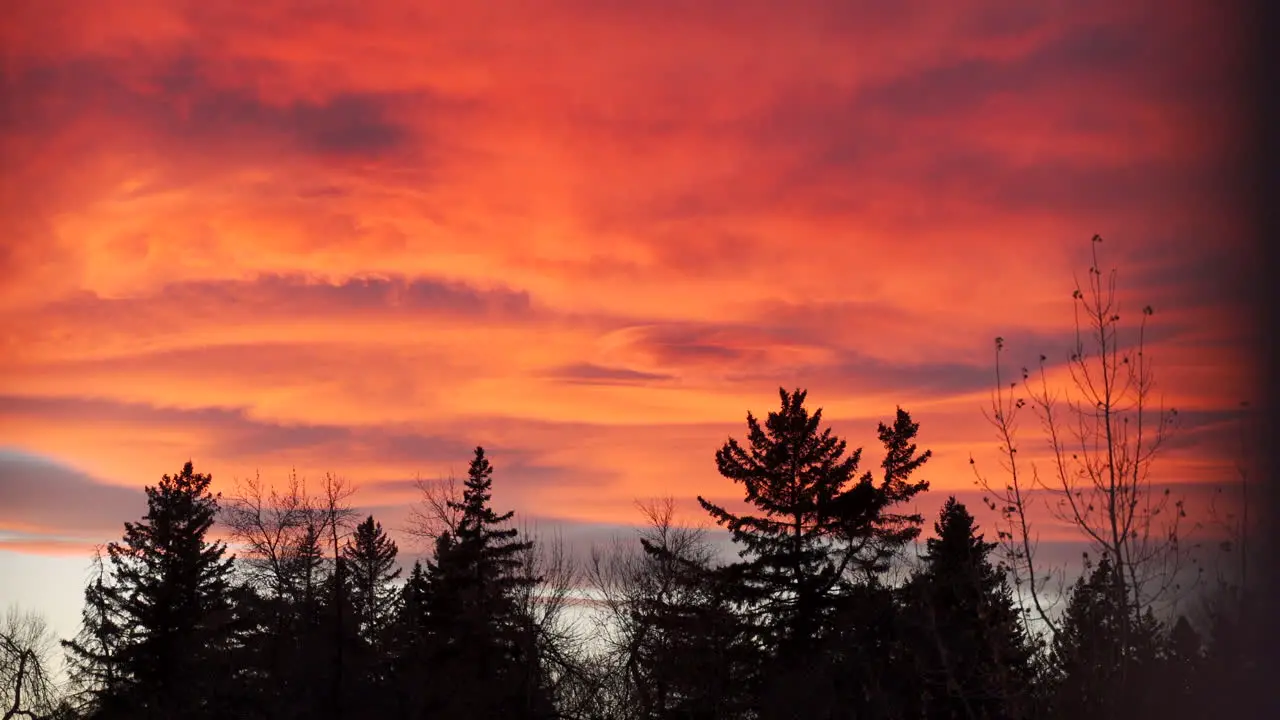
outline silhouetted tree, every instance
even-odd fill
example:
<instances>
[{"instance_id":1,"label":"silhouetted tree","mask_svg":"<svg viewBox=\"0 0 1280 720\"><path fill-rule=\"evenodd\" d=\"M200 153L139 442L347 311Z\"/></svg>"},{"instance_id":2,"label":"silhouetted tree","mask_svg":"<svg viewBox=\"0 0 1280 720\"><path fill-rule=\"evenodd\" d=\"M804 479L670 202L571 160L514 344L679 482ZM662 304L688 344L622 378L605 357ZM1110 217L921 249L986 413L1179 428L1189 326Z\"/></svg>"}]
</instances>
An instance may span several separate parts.
<instances>
[{"instance_id":1,"label":"silhouetted tree","mask_svg":"<svg viewBox=\"0 0 1280 720\"><path fill-rule=\"evenodd\" d=\"M678 526L675 522L675 501L669 498L636 503L649 524L637 531L636 543L615 537L608 547L593 546L586 574L588 585L597 599L600 620L596 641L600 650L584 660L584 665L596 669L593 717L628 718L654 718L662 704L650 669L643 660L644 656L662 658L665 652L649 648L655 641L650 612L664 603L679 600L688 587L681 581L689 576L682 573L686 566L710 569L714 553L703 529Z\"/></svg>"},{"instance_id":2,"label":"silhouetted tree","mask_svg":"<svg viewBox=\"0 0 1280 720\"><path fill-rule=\"evenodd\" d=\"M1141 614L1114 594L1115 570L1109 555L1105 555L1094 566L1086 565L1086 571L1072 587L1066 608L1052 641L1051 658L1055 675L1052 697L1054 716L1061 718L1096 718L1103 720L1151 716L1156 705L1153 692L1162 646L1161 628L1149 609Z\"/></svg>"},{"instance_id":3,"label":"silhouetted tree","mask_svg":"<svg viewBox=\"0 0 1280 720\"><path fill-rule=\"evenodd\" d=\"M579 625L567 612L583 580L578 564L560 535L540 536L529 528L520 529L520 536L526 539L526 548L518 556L520 563L516 572L519 576L534 579L532 583L521 585L515 596L517 614L525 625L524 635L534 651L525 654L529 675L537 677L537 686L543 689L561 716L578 717L592 704L584 684L590 680L581 660L586 639Z\"/></svg>"},{"instance_id":4,"label":"silhouetted tree","mask_svg":"<svg viewBox=\"0 0 1280 720\"><path fill-rule=\"evenodd\" d=\"M299 555L311 549L306 537L307 529L314 527L319 519L314 500L308 496L303 481L292 473L283 490L265 487L259 477L238 481L235 494L222 510L221 518L231 532L231 536L241 549L237 558L237 574L259 591L275 597L296 598L302 591L309 563Z\"/></svg>"},{"instance_id":5,"label":"silhouetted tree","mask_svg":"<svg viewBox=\"0 0 1280 720\"><path fill-rule=\"evenodd\" d=\"M319 508L321 502L307 493L305 483L293 473L282 488L267 488L258 477L239 482L234 496L220 514L239 548L235 574L242 584L233 591L237 640L234 662L243 692L253 698L254 709L266 717L285 719L317 716L326 712L327 704L317 700L316 686L328 681L331 669L322 666L328 644L320 637L321 585L326 576L321 534L326 517Z\"/></svg>"},{"instance_id":6,"label":"silhouetted tree","mask_svg":"<svg viewBox=\"0 0 1280 720\"><path fill-rule=\"evenodd\" d=\"M597 700L592 717L629 718L740 717L751 698L739 690L748 683L746 674L755 670L756 656L732 603L737 587L713 570L714 551L702 529L681 527L674 523L674 501L670 498L639 504L649 525L640 530L637 545L615 541L609 550L593 547L587 578L599 599L603 617L602 652L583 661L596 670Z\"/></svg>"},{"instance_id":7,"label":"silhouetted tree","mask_svg":"<svg viewBox=\"0 0 1280 720\"><path fill-rule=\"evenodd\" d=\"M852 581L872 578L887 568L890 557L919 534L920 515L896 515L889 508L928 488L927 481L910 482L911 475L930 458L931 452L918 453L914 440L919 427L899 408L893 427L879 425L879 436L886 449L883 479L877 483L869 471L857 477L861 448L845 456L847 443L821 427L821 409L811 415L804 406L806 392L781 390L781 410L769 413L764 426L748 413L748 449L731 438L715 455L720 474L744 485L746 501L760 511L760 515L738 515L699 497L700 505L720 524L728 528L746 561L722 570L740 578L738 603L756 627L761 647L771 659L772 671L762 673L758 699L764 713L806 712L806 704L827 701L804 688L824 671L825 661L817 653L832 629L831 619Z\"/></svg>"},{"instance_id":8,"label":"silhouetted tree","mask_svg":"<svg viewBox=\"0 0 1280 720\"><path fill-rule=\"evenodd\" d=\"M80 629L73 641L62 641L66 657L71 704L83 715L92 716L110 690L118 687L116 649L124 639L118 613L109 602L105 587L112 581L104 565L101 546L95 550L92 562L93 578L85 590Z\"/></svg>"},{"instance_id":9,"label":"silhouetted tree","mask_svg":"<svg viewBox=\"0 0 1280 720\"><path fill-rule=\"evenodd\" d=\"M441 718L501 717L522 718L548 717L553 711L536 667L536 638L530 618L519 612L518 597L521 591L538 580L521 573L521 555L530 544L519 539L517 529L505 527L514 513L498 514L490 507L492 468L481 447L477 447L460 500L449 502L461 515L455 533L445 532L438 537L435 558L428 568L428 590L425 600L432 669L431 688L425 716Z\"/></svg>"},{"instance_id":10,"label":"silhouetted tree","mask_svg":"<svg viewBox=\"0 0 1280 720\"><path fill-rule=\"evenodd\" d=\"M643 538L643 551L652 559L654 567L669 563L665 571L670 576L662 591L641 600L632 610L635 623L645 631L636 640L632 671L647 718L729 719L749 717L754 698L743 690L753 685L753 674L759 671L760 652L749 627L735 610L740 578L732 572L717 572L688 558L670 555L670 549Z\"/></svg>"},{"instance_id":11,"label":"silhouetted tree","mask_svg":"<svg viewBox=\"0 0 1280 720\"><path fill-rule=\"evenodd\" d=\"M391 660L387 653L389 639L385 634L393 619L399 591L392 583L400 576L400 570L395 567L398 548L371 515L366 520L356 525L342 552L340 562L344 569L342 574L349 587L343 598L349 620L342 629L344 641L343 660L346 669L344 681L355 699L350 714L356 717L384 717L393 703L391 683ZM335 620L342 615L333 614Z\"/></svg>"},{"instance_id":12,"label":"silhouetted tree","mask_svg":"<svg viewBox=\"0 0 1280 720\"><path fill-rule=\"evenodd\" d=\"M922 569L905 588L907 631L924 688L926 717L943 719L980 718L1021 718L1035 716L1035 649L1027 640L1003 568L993 566L988 557L998 544L985 541L964 505L951 496L946 502L935 525L936 537L927 540Z\"/></svg>"},{"instance_id":13,"label":"silhouetted tree","mask_svg":"<svg viewBox=\"0 0 1280 720\"><path fill-rule=\"evenodd\" d=\"M349 649L358 637L349 619L352 614L344 565L341 558L341 542L355 513L348 503L356 489L344 479L333 475L326 475L322 489L323 495L319 502L317 528L326 534L331 551L332 573L326 580L321 596L323 600L321 622L327 628L330 639L330 675L329 679L330 701L327 714L338 720L346 716L346 698L351 680L347 670Z\"/></svg>"},{"instance_id":14,"label":"silhouetted tree","mask_svg":"<svg viewBox=\"0 0 1280 720\"><path fill-rule=\"evenodd\" d=\"M397 545L385 533L380 523L376 522L371 515L357 526L343 551L343 558L351 585L351 601L361 633L372 642L377 642L380 634L392 617L398 593L393 584L402 572L396 567Z\"/></svg>"},{"instance_id":15,"label":"silhouetted tree","mask_svg":"<svg viewBox=\"0 0 1280 720\"><path fill-rule=\"evenodd\" d=\"M431 675L430 619L428 613L430 587L427 571L420 562L415 562L406 581L399 590L400 597L388 635L387 651L397 716L405 718L424 718Z\"/></svg>"},{"instance_id":16,"label":"silhouetted tree","mask_svg":"<svg viewBox=\"0 0 1280 720\"><path fill-rule=\"evenodd\" d=\"M8 609L0 618L0 714L0 720L11 720L15 718L41 718L53 713L56 700L50 653L53 642L44 619L35 613L20 611L16 606Z\"/></svg>"},{"instance_id":17,"label":"silhouetted tree","mask_svg":"<svg viewBox=\"0 0 1280 720\"><path fill-rule=\"evenodd\" d=\"M1149 306L1142 308L1135 335L1123 335L1115 271L1103 274L1097 250L1103 238L1094 235L1088 281L1074 288L1075 341L1065 363L1070 378L1065 388L1054 387L1050 380L1049 358L1041 354L1033 387L1030 369L1022 368L1021 382L1004 383L1000 368L1004 338L996 338L997 386L987 418L997 430L1007 481L993 482L979 473L977 481L986 492L988 506L1000 513L999 533L1016 586L1027 589L1035 618L1053 634L1059 622L1043 590L1053 574L1037 563L1032 514L1041 501L1051 514L1077 532L1096 556L1107 556L1115 603L1128 605L1132 611L1118 614L1115 634L1128 635L1131 620L1184 592L1195 579L1184 574L1190 548L1183 540L1186 512L1182 501L1153 486L1151 470L1173 427L1177 411L1165 409L1156 393L1155 377L1146 343L1146 323L1155 311ZM1047 471L1018 455L1018 414L1029 402L1043 429L1050 454ZM1019 383L1026 389L1027 398L1015 397Z\"/></svg>"},{"instance_id":18,"label":"silhouetted tree","mask_svg":"<svg viewBox=\"0 0 1280 720\"><path fill-rule=\"evenodd\" d=\"M146 487L148 510L141 523L126 522L123 543L109 543L110 581L96 582L85 595L90 608L85 622L102 623L65 645L83 670L104 681L98 690L96 717L162 718L219 716L224 709L214 705L216 691L225 681L218 655L225 652L229 614L228 581L232 566L222 542L206 538L219 509L217 497L209 493L210 476L196 473L189 461L177 475L165 475L158 485Z\"/></svg>"}]
</instances>

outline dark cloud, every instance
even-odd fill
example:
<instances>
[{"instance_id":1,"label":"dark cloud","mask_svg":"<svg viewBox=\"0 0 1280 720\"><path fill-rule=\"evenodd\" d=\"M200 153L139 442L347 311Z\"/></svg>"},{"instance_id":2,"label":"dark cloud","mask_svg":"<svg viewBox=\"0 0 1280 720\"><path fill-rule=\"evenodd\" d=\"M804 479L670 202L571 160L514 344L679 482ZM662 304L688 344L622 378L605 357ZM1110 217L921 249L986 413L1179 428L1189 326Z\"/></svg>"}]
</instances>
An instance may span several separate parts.
<instances>
[{"instance_id":1,"label":"dark cloud","mask_svg":"<svg viewBox=\"0 0 1280 720\"><path fill-rule=\"evenodd\" d=\"M942 362L922 363L883 360L844 350L835 362L809 368L798 368L792 372L799 378L808 377L813 385L835 386L846 392L873 393L889 390L906 393L920 392L954 394L961 394L991 387L992 381L992 368L986 365Z\"/></svg>"},{"instance_id":2,"label":"dark cloud","mask_svg":"<svg viewBox=\"0 0 1280 720\"><path fill-rule=\"evenodd\" d=\"M151 74L163 97L181 105L180 116L167 116L174 134L194 142L220 137L232 130L288 139L304 152L326 155L379 156L402 149L410 138L409 128L392 121L389 110L397 98L365 93L342 94L320 101L296 101L280 105L270 104L241 90L228 90L211 86L206 70L195 56L188 55L158 66ZM151 107L139 114L145 117L164 116Z\"/></svg>"},{"instance_id":3,"label":"dark cloud","mask_svg":"<svg viewBox=\"0 0 1280 720\"><path fill-rule=\"evenodd\" d=\"M0 110L0 131L45 136L50 129L67 125L82 118L94 118L106 128L127 128L131 137L143 136L156 149L203 152L244 157L285 147L300 153L334 157L412 157L424 148L419 124L410 124L398 119L404 109L427 107L439 113L465 112L465 105L425 91L401 94L349 92L321 99L274 102L242 87L234 89L218 84L210 67L194 55L179 55L150 63L106 57L82 57L25 67L7 75ZM276 69L261 60L238 72L269 77Z\"/></svg>"},{"instance_id":4,"label":"dark cloud","mask_svg":"<svg viewBox=\"0 0 1280 720\"><path fill-rule=\"evenodd\" d=\"M292 315L308 312L328 314L346 310L431 311L466 314L518 314L528 311L529 299L527 293L504 290L482 291L460 282L425 278L383 277L357 277L334 283L293 275L264 274L252 281L204 281L167 285L154 299L161 304L181 303L185 306L213 303L222 306L242 308L254 313L269 312Z\"/></svg>"},{"instance_id":5,"label":"dark cloud","mask_svg":"<svg viewBox=\"0 0 1280 720\"><path fill-rule=\"evenodd\" d=\"M609 367L588 363L576 363L555 368L547 372L545 376L573 384L596 385L627 385L646 384L650 382L672 380L675 376L667 374L643 372L626 368Z\"/></svg>"},{"instance_id":6,"label":"dark cloud","mask_svg":"<svg viewBox=\"0 0 1280 720\"><path fill-rule=\"evenodd\" d=\"M8 396L0 398L0 412L8 419L39 418L43 421L77 421L89 426L97 424L134 425L144 428L180 428L207 433L204 447L191 449L222 458L260 457L275 454L312 453L317 459L340 458L352 461L402 462L408 465L455 460L466 463L474 444L454 437L407 432L394 428L326 425L280 424L252 419L244 409L202 408L187 409L94 399Z\"/></svg>"},{"instance_id":7,"label":"dark cloud","mask_svg":"<svg viewBox=\"0 0 1280 720\"><path fill-rule=\"evenodd\" d=\"M786 316L798 312L797 308L788 308L773 318L778 324L746 325L699 323L660 324L634 328L629 340L633 350L669 367L709 366L715 368L724 379L751 385L778 385L821 386L824 391L880 392L885 390L963 392L991 386L993 369L987 364L976 365L960 362L928 362L888 361L838 346L833 338L825 337L821 321L804 325L786 323ZM820 361L799 362L778 351L789 347L823 350L831 358Z\"/></svg>"},{"instance_id":8,"label":"dark cloud","mask_svg":"<svg viewBox=\"0 0 1280 720\"><path fill-rule=\"evenodd\" d=\"M974 36L986 39L997 39L1022 36L1030 31L1052 22L1054 18L1054 9L1050 3L1023 3L1016 0L1004 0L992 3L983 3L972 9L967 8L963 22L965 26Z\"/></svg>"},{"instance_id":9,"label":"dark cloud","mask_svg":"<svg viewBox=\"0 0 1280 720\"><path fill-rule=\"evenodd\" d=\"M0 526L33 527L50 536L64 536L71 534L94 538L118 532L122 522L140 517L145 511L145 497L139 489L104 484L84 473L46 458L20 451L0 448Z\"/></svg>"},{"instance_id":10,"label":"dark cloud","mask_svg":"<svg viewBox=\"0 0 1280 720\"><path fill-rule=\"evenodd\" d=\"M1099 25L1077 27L1052 39L1020 58L968 58L937 65L917 73L892 79L859 91L855 98L858 105L888 116L913 117L935 117L973 112L997 95L1025 96L1041 91L1048 81L1071 92L1088 91L1092 96L1080 96L1083 103L1096 99L1106 86L1118 81L1141 90L1148 84L1134 74L1141 73L1153 36L1138 25ZM1106 117L1101 109L1087 117L1102 122ZM1076 86L1076 80L1087 80L1087 87Z\"/></svg>"},{"instance_id":11,"label":"dark cloud","mask_svg":"<svg viewBox=\"0 0 1280 720\"><path fill-rule=\"evenodd\" d=\"M897 202L897 209L885 209L884 195L908 192L919 199L937 192L967 208L989 208L1010 214L1030 212L1122 215L1137 208L1164 212L1174 202L1197 207L1220 206L1241 190L1234 164L1216 155L1160 160L1137 158L1117 164L1050 150L1029 159L983 145L984 129L1010 123L1003 115L1008 106L1038 112L1016 122L1065 139L1137 137L1151 120L1150 103L1163 103L1170 124L1177 122L1175 111L1192 109L1195 98L1179 91L1181 78L1164 69L1168 39L1147 24L1134 21L1103 25L1082 24L1048 39L1021 57L960 57L851 89L819 84L795 84L785 88L762 110L742 116L733 127L721 128L718 137L740 138L758 154L771 158L771 179L717 189L710 196L726 209L784 198L814 212L855 216L902 213L896 228L905 232L907 220L934 229L948 208L928 202ZM1002 9L987 13L997 25L1010 10ZM706 197L693 207L706 216ZM998 115L990 106L997 99L1004 103ZM1029 18L1011 21L1016 25L1037 23Z\"/></svg>"},{"instance_id":12,"label":"dark cloud","mask_svg":"<svg viewBox=\"0 0 1280 720\"><path fill-rule=\"evenodd\" d=\"M804 330L796 327L723 323L691 322L664 322L633 326L626 329L628 346L635 351L648 356L661 365L673 367L704 365L729 367L764 356L770 348L780 343L803 342Z\"/></svg>"},{"instance_id":13,"label":"dark cloud","mask_svg":"<svg viewBox=\"0 0 1280 720\"><path fill-rule=\"evenodd\" d=\"M1230 479L1235 473L1235 463L1248 460L1247 455L1251 439L1249 435L1255 427L1259 415L1256 409L1238 407L1233 409L1201 410L1178 410L1175 416L1165 415L1173 421L1168 433L1165 447L1170 451L1185 452L1194 457L1205 458L1221 458L1223 479ZM1153 420L1162 409L1156 406L1148 418Z\"/></svg>"},{"instance_id":14,"label":"dark cloud","mask_svg":"<svg viewBox=\"0 0 1280 720\"><path fill-rule=\"evenodd\" d=\"M126 326L145 334L179 330L203 322L322 319L351 314L390 316L430 315L501 320L530 318L534 313L528 293L501 288L482 290L460 282L426 278L384 277L364 277L331 282L301 276L264 274L253 280L238 281L224 280L196 281L170 284L151 294L133 297L109 298L86 292L45 306L40 313L93 327L93 332L111 334ZM44 332L40 327L30 327L30 332Z\"/></svg>"},{"instance_id":15,"label":"dark cloud","mask_svg":"<svg viewBox=\"0 0 1280 720\"><path fill-rule=\"evenodd\" d=\"M1168 238L1159 244L1158 249L1135 252L1111 265L1117 266L1119 281L1142 293L1158 311L1187 307L1235 306L1242 312L1236 319L1241 327L1248 325L1251 319L1245 310L1255 288L1263 286L1258 263L1252 252L1233 245L1205 242L1202 236L1188 234Z\"/></svg>"}]
</instances>

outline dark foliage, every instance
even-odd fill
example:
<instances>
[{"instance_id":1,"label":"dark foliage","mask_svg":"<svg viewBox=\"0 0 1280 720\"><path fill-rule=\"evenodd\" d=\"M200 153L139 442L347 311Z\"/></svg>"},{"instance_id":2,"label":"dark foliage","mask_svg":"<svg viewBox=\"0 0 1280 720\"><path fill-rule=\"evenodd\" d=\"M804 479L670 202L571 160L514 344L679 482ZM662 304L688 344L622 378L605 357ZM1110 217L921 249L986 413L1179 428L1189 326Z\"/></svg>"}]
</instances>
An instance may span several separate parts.
<instances>
[{"instance_id":1,"label":"dark foliage","mask_svg":"<svg viewBox=\"0 0 1280 720\"><path fill-rule=\"evenodd\" d=\"M414 717L449 718L497 717L520 718L552 717L553 711L542 678L532 620L522 612L516 600L520 592L539 581L522 573L521 554L530 548L530 542L520 540L517 529L505 527L514 513L497 514L490 505L493 468L479 446L472 461L461 500L451 506L462 514L454 532L440 535L433 563L408 586L405 608L415 614L402 613L401 624L410 627L421 624L419 649L408 654L422 658L431 669L426 691L420 694L422 706L413 708ZM417 677L400 684L411 689Z\"/></svg>"},{"instance_id":2,"label":"dark foliage","mask_svg":"<svg viewBox=\"0 0 1280 720\"><path fill-rule=\"evenodd\" d=\"M779 717L798 712L810 717L836 712L820 705L829 693L819 692L815 683L835 682L832 649L847 627L834 622L838 613L853 619L850 609L858 590L888 568L888 559L919 534L920 516L893 513L892 507L927 489L927 481L911 481L911 475L929 459L931 452L918 453L914 440L919 427L899 408L893 427L879 425L879 438L886 448L882 478L877 482L869 471L858 476L861 448L846 454L847 443L822 426L822 410L810 413L804 405L806 392L780 390L781 409L768 415L764 424L748 413L748 448L730 438L715 457L721 474L743 485L746 500L759 514L736 514L699 497L703 509L730 531L744 561L719 570L733 586L732 604L750 627L759 657L751 683L744 688L765 716ZM843 683L864 684L869 678L856 675L840 678Z\"/></svg>"},{"instance_id":3,"label":"dark foliage","mask_svg":"<svg viewBox=\"0 0 1280 720\"><path fill-rule=\"evenodd\" d=\"M369 517L356 527L353 537L343 551L342 559L347 568L346 576L351 584L349 594L360 633L371 643L381 643L382 635L394 612L398 594L393 584L402 572L395 566L399 548L385 533L380 523Z\"/></svg>"},{"instance_id":4,"label":"dark foliage","mask_svg":"<svg viewBox=\"0 0 1280 720\"><path fill-rule=\"evenodd\" d=\"M122 542L109 544L85 593L82 631L65 644L74 691L48 706L57 718L381 719L770 720L777 718L893 718L967 720L1249 717L1240 689L1264 680L1259 642L1248 630L1263 610L1244 592L1224 593L1199 631L1184 617L1165 624L1117 591L1115 566L1106 554L1073 585L1052 634L1033 630L973 516L954 497L945 501L915 569L902 581L894 572L922 530L922 516L899 509L929 486L915 474L932 456L915 445L919 427L903 409L877 431L886 456L878 473L858 470L862 454L823 426L821 410L808 411L805 391L782 392L780 408L761 422L749 413L746 442L729 439L714 457L721 474L742 486L747 511L737 513L699 497L710 518L729 531L740 556L722 563L700 531L674 525L671 504L646 508L653 526L630 548L618 545L609 563L592 553L608 621L592 643L549 621L548 602L564 603L571 586L562 566L533 562L539 546L492 507L493 466L478 447L460 493L432 496L430 510L441 519L430 558L400 575L397 544L371 515L356 524L348 485L327 477L323 497L307 497L296 477L283 495L252 484L223 517L245 555L234 565L223 544L209 539L220 503L190 464L146 491L148 510L141 523L126 523Z\"/></svg>"},{"instance_id":5,"label":"dark foliage","mask_svg":"<svg viewBox=\"0 0 1280 720\"><path fill-rule=\"evenodd\" d=\"M96 718L223 717L225 696L221 692L231 671L229 647L232 614L229 592L230 559L222 542L210 542L207 535L217 515L217 498L209 493L210 476L195 473L189 461L178 474L164 477L158 485L146 487L148 511L140 523L126 523L123 542L107 545L108 566L86 591L85 627L80 637L66 643L76 676L87 685Z\"/></svg>"},{"instance_id":6,"label":"dark foliage","mask_svg":"<svg viewBox=\"0 0 1280 720\"><path fill-rule=\"evenodd\" d=\"M1003 569L993 566L988 557L998 544L985 541L964 505L952 497L947 500L935 525L936 536L927 541L922 570L904 587L904 636L916 650L915 659L925 715L930 718L1013 718L1039 716L1034 690L1036 685L1035 649L1028 640Z\"/></svg>"}]
</instances>

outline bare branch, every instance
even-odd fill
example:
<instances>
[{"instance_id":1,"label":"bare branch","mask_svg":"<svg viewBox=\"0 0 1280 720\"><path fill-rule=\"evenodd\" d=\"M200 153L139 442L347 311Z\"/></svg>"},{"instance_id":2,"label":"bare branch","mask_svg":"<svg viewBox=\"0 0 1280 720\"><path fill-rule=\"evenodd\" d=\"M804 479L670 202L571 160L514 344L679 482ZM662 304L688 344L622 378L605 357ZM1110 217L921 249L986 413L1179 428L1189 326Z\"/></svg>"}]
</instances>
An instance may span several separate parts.
<instances>
[{"instance_id":1,"label":"bare branch","mask_svg":"<svg viewBox=\"0 0 1280 720\"><path fill-rule=\"evenodd\" d=\"M22 611L12 605L0 618L0 709L3 713L2 720L20 717L39 718L53 711L57 687L53 679L51 660L54 640L43 618L35 613Z\"/></svg>"},{"instance_id":2,"label":"bare branch","mask_svg":"<svg viewBox=\"0 0 1280 720\"><path fill-rule=\"evenodd\" d=\"M1034 389L1025 369L1021 384L1027 391L1049 451L1052 480L1045 484L1034 461L1028 466L1033 481L1026 483L1016 455L1014 418L1025 402L1004 393L1017 390L1018 382L1006 387L999 374L1003 339L997 339L997 386L988 420L996 427L1009 479L1002 490L979 474L977 483L989 493L988 506L999 511L1005 524L998 531L1017 586L1029 575L1032 606L1052 631L1057 632L1040 600L1043 579L1035 574L1033 530L1027 518L1029 495L1043 495L1051 516L1074 528L1090 545L1092 552L1112 558L1115 599L1133 611L1124 620L1183 593L1182 572L1191 548L1180 540L1185 533L1185 506L1152 486L1151 468L1174 426L1177 411L1166 412L1156 393L1153 369L1145 347L1147 321L1154 311L1144 308L1134 337L1122 336L1116 272L1103 273L1098 256L1099 237L1095 236L1087 281L1077 281L1073 296L1076 341L1065 365L1069 380L1065 389L1052 388L1047 357L1041 356Z\"/></svg>"},{"instance_id":3,"label":"bare branch","mask_svg":"<svg viewBox=\"0 0 1280 720\"><path fill-rule=\"evenodd\" d=\"M404 530L407 534L425 542L429 550L433 547L432 543L445 532L454 533L461 518L461 510L457 508L462 498L454 475L450 475L430 482L419 478L415 481L420 493L419 503L411 508L408 525Z\"/></svg>"}]
</instances>

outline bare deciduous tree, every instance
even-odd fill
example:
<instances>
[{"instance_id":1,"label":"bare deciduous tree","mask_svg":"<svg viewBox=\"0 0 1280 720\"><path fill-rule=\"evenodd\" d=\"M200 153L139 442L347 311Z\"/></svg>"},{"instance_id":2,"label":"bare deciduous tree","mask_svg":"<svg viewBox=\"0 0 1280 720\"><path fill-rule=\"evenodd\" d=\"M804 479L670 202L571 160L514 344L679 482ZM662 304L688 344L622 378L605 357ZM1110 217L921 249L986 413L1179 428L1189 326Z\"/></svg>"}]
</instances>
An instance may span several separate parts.
<instances>
[{"instance_id":1,"label":"bare deciduous tree","mask_svg":"<svg viewBox=\"0 0 1280 720\"><path fill-rule=\"evenodd\" d=\"M334 673L331 691L335 717L343 718L344 622L344 597L346 582L343 576L340 541L345 538L356 516L355 510L348 502L357 489L347 479L326 473L322 486L319 511L320 528L329 532L332 549L334 606L335 619L334 628Z\"/></svg>"},{"instance_id":2,"label":"bare deciduous tree","mask_svg":"<svg viewBox=\"0 0 1280 720\"><path fill-rule=\"evenodd\" d=\"M0 710L2 719L26 718L34 720L48 716L54 709L57 688L52 676L51 657L55 642L43 618L32 612L19 610L16 606L11 606L0 619Z\"/></svg>"},{"instance_id":3,"label":"bare deciduous tree","mask_svg":"<svg viewBox=\"0 0 1280 720\"><path fill-rule=\"evenodd\" d=\"M433 542L445 532L452 533L456 531L462 513L458 506L461 496L456 479L450 475L433 481L427 481L421 478L416 479L416 485L420 493L419 503L411 508L406 533L424 542L430 548Z\"/></svg>"},{"instance_id":4,"label":"bare deciduous tree","mask_svg":"<svg viewBox=\"0 0 1280 720\"><path fill-rule=\"evenodd\" d=\"M300 593L309 593L313 579L307 572L313 568L306 559L327 519L307 492L305 484L294 472L283 489L265 487L259 476L238 482L235 494L223 511L223 520L231 530L233 538L244 548L239 555L241 570L252 584L279 597L296 597Z\"/></svg>"},{"instance_id":5,"label":"bare deciduous tree","mask_svg":"<svg viewBox=\"0 0 1280 720\"><path fill-rule=\"evenodd\" d=\"M536 650L533 657L539 662L546 683L563 715L570 717L585 717L591 701L591 693L583 690L592 683L581 661L586 640L580 620L571 616L569 611L577 602L576 594L581 583L579 568L559 532L546 538L527 527L521 529L521 536L533 542L520 555L519 575L537 579L536 583L521 587L518 602L521 616L528 618L535 636Z\"/></svg>"},{"instance_id":6,"label":"bare deciduous tree","mask_svg":"<svg viewBox=\"0 0 1280 720\"><path fill-rule=\"evenodd\" d=\"M1145 306L1135 335L1123 337L1115 271L1102 272L1097 254L1101 238L1094 235L1088 281L1075 287L1075 343L1066 365L1070 377L1065 389L1052 385L1048 358L1042 354L1035 374L1023 367L1020 382L1005 383L999 366L1004 340L997 337L997 386L987 418L997 430L1006 482L993 482L979 472L976 481L986 492L988 506L999 513L998 535L1017 588L1030 596L1030 608L1051 632L1057 632L1051 603L1046 597L1046 583L1059 574L1037 567L1035 513L1039 506L1081 535L1095 554L1111 558L1113 599L1119 607L1128 607L1134 616L1177 594L1191 547L1184 543L1186 511L1182 501L1172 499L1169 489L1153 486L1151 470L1174 425L1177 411L1164 408L1157 394L1152 364L1146 349L1146 324L1154 310ZM1034 460L1019 460L1018 413L1029 404L1038 419L1047 448L1047 470ZM1127 633L1129 613L1123 613L1122 634ZM1026 396L1017 398L1020 386Z\"/></svg>"},{"instance_id":7,"label":"bare deciduous tree","mask_svg":"<svg viewBox=\"0 0 1280 720\"><path fill-rule=\"evenodd\" d=\"M645 609L655 603L676 604L682 601L681 564L708 568L714 559L714 550L708 541L704 527L685 527L676 523L675 500L669 497L637 503L648 525L639 532L641 543L616 537L608 547L593 547L584 580L595 598L596 637L600 645L591 661L598 671L598 702L607 717L649 717L659 702L644 669L642 655L654 632ZM664 550L656 555L643 551L643 543Z\"/></svg>"}]
</instances>

